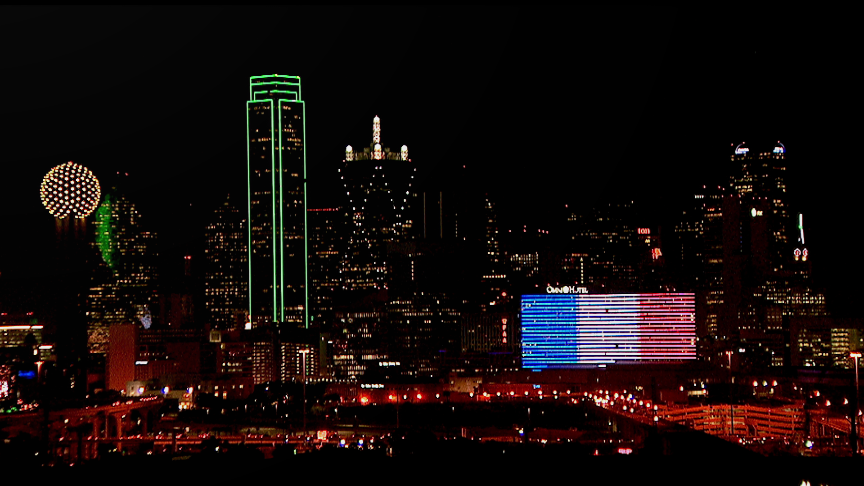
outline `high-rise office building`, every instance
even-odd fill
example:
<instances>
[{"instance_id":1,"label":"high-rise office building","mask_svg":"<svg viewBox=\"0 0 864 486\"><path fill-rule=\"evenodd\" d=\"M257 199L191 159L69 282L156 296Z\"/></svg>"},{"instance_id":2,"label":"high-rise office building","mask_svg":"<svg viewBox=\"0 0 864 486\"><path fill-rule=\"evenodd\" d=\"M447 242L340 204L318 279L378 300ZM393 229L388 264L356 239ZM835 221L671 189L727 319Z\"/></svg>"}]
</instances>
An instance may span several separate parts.
<instances>
[{"instance_id":1,"label":"high-rise office building","mask_svg":"<svg viewBox=\"0 0 864 486\"><path fill-rule=\"evenodd\" d=\"M248 311L248 238L246 227L246 212L242 210L229 198L219 206L212 216L212 221L206 226L205 269L204 285L205 297L205 304L209 322L214 329L229 329L235 327L244 320Z\"/></svg>"},{"instance_id":2,"label":"high-rise office building","mask_svg":"<svg viewBox=\"0 0 864 486\"><path fill-rule=\"evenodd\" d=\"M796 217L791 213L786 192L785 174L786 166L786 147L778 141L770 151L752 151L744 144L738 144L731 158L738 168L730 183L733 194L723 199L724 286L725 326L720 327L721 333L738 342L739 349L746 349L754 366L782 366L791 362L791 348L789 319L795 317L823 317L828 315L824 294L816 288L810 277L810 249L805 257L802 250L804 238L803 216ZM801 253L796 260L795 249Z\"/></svg>"},{"instance_id":3,"label":"high-rise office building","mask_svg":"<svg viewBox=\"0 0 864 486\"><path fill-rule=\"evenodd\" d=\"M335 295L342 289L341 266L347 235L347 222L344 212L337 208L316 208L308 210L309 240L309 274L310 296L310 320L313 325L329 321L333 316Z\"/></svg>"},{"instance_id":4,"label":"high-rise office building","mask_svg":"<svg viewBox=\"0 0 864 486\"><path fill-rule=\"evenodd\" d=\"M493 305L501 305L509 301L506 297L510 287L510 283L507 272L506 255L502 248L495 204L487 193L483 202L483 225L485 229L483 237L484 255L481 274L480 297L480 308L484 311L497 309Z\"/></svg>"},{"instance_id":5,"label":"high-rise office building","mask_svg":"<svg viewBox=\"0 0 864 486\"><path fill-rule=\"evenodd\" d=\"M387 304L387 326L385 333L389 359L399 363L399 373L405 376L418 377L435 377L443 375L458 362L460 351L461 314L457 306L442 294L417 293L406 299L392 300Z\"/></svg>"},{"instance_id":6,"label":"high-rise office building","mask_svg":"<svg viewBox=\"0 0 864 486\"><path fill-rule=\"evenodd\" d=\"M355 151L351 146L347 146L343 166L339 171L347 196L346 212L349 216L351 230L343 270L343 287L348 290L373 290L386 288L389 275L387 249L389 244L398 244L413 238L412 230L414 221L411 211L416 196L413 185L416 169L409 158L407 146L403 145L397 153L381 145L381 119L376 116L373 121L373 141L361 151Z\"/></svg>"},{"instance_id":7,"label":"high-rise office building","mask_svg":"<svg viewBox=\"0 0 864 486\"><path fill-rule=\"evenodd\" d=\"M304 122L305 106L301 96L300 78L296 76L268 75L250 77L250 99L247 103L247 133L249 257L249 309L251 321L255 327L272 321L308 328L308 275L306 207L306 170L304 141L305 133Z\"/></svg>"},{"instance_id":8,"label":"high-rise office building","mask_svg":"<svg viewBox=\"0 0 864 486\"><path fill-rule=\"evenodd\" d=\"M704 188L695 197L696 205L688 211L676 230L681 246L680 270L682 275L692 277L679 280L684 290L695 290L697 297L697 335L715 345L706 353L723 359L722 352L728 350L741 354L739 361L742 365L755 367L782 366L791 363L790 319L823 317L827 315L825 296L815 285L810 274L811 250L805 246L803 215L791 212L786 191L786 147L778 141L768 150L756 151L744 144L735 145L731 159L734 167L728 188Z\"/></svg>"},{"instance_id":9,"label":"high-rise office building","mask_svg":"<svg viewBox=\"0 0 864 486\"><path fill-rule=\"evenodd\" d=\"M132 322L149 328L158 306L156 233L148 230L141 222L141 217L135 205L116 189L112 188L105 195L103 201L94 213L95 248L101 258L91 284L87 298L88 348L91 353L106 354L109 339L108 332L110 326Z\"/></svg>"},{"instance_id":10,"label":"high-rise office building","mask_svg":"<svg viewBox=\"0 0 864 486\"><path fill-rule=\"evenodd\" d=\"M723 262L723 197L726 193L722 186L711 186L703 185L700 191L695 195L691 206L684 211L680 222L674 227L678 242L678 282L680 290L694 292L696 296L696 327L698 336L717 338L719 334L719 324L723 300L723 282L722 278Z\"/></svg>"},{"instance_id":11,"label":"high-rise office building","mask_svg":"<svg viewBox=\"0 0 864 486\"><path fill-rule=\"evenodd\" d=\"M564 259L569 262L580 277L579 284L593 286L606 292L622 291L627 292L638 290L639 282L637 271L639 256L636 244L638 237L637 219L632 200L618 203L610 203L597 205L589 212L572 211L568 218ZM579 264L575 265L575 258L579 258Z\"/></svg>"},{"instance_id":12,"label":"high-rise office building","mask_svg":"<svg viewBox=\"0 0 864 486\"><path fill-rule=\"evenodd\" d=\"M767 225L766 257L764 261L773 263L778 271L784 269L790 260L786 253L790 240L789 236L790 228L794 226L790 212L786 190L785 174L786 166L786 147L778 141L770 152L753 152L743 143L736 147L731 159L739 169L731 178L730 189L743 200L752 200L750 211L759 211L755 206L757 201L766 201L771 216L763 219ZM752 217L758 216L755 212Z\"/></svg>"}]
</instances>

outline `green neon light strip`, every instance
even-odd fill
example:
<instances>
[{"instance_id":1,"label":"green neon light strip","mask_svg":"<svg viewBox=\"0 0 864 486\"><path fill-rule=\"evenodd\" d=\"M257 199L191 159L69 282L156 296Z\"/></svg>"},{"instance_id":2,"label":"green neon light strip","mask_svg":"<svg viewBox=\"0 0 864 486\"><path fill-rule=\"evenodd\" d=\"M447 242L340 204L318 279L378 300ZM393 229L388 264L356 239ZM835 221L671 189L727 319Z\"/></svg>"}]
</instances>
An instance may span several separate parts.
<instances>
[{"instance_id":1,"label":"green neon light strip","mask_svg":"<svg viewBox=\"0 0 864 486\"><path fill-rule=\"evenodd\" d=\"M277 90L272 90L269 92L274 93L287 94L294 95L294 99L290 99L289 97L289 101L297 101L295 100L300 98L298 93L293 91ZM280 100L284 100L281 97Z\"/></svg>"},{"instance_id":2,"label":"green neon light strip","mask_svg":"<svg viewBox=\"0 0 864 486\"><path fill-rule=\"evenodd\" d=\"M270 86L291 88L295 87L299 88L299 85L288 83L260 83L253 86L260 87L265 87ZM253 93L264 93L277 91L295 93L299 94L299 91L294 89L289 89L277 90L274 88L268 88L266 89L253 91Z\"/></svg>"},{"instance_id":3,"label":"green neon light strip","mask_svg":"<svg viewBox=\"0 0 864 486\"><path fill-rule=\"evenodd\" d=\"M273 227L272 253L273 259L273 321L280 321L279 317L277 293L277 282L276 278L277 272L277 252L281 255L281 247L278 251L276 244L280 239L281 228L277 228L276 223L276 213L280 208L277 209L276 202L276 180L275 153L273 141L274 121L273 99L270 100L270 122L271 126L270 130L271 166L271 191ZM279 260L279 267L283 263ZM279 174L280 179L281 181L281 174Z\"/></svg>"},{"instance_id":4,"label":"green neon light strip","mask_svg":"<svg viewBox=\"0 0 864 486\"><path fill-rule=\"evenodd\" d=\"M299 83L300 78L299 76L283 75L273 74L273 75L251 76L249 80L258 79L280 78L291 79L296 79Z\"/></svg>"},{"instance_id":5,"label":"green neon light strip","mask_svg":"<svg viewBox=\"0 0 864 486\"><path fill-rule=\"evenodd\" d=\"M297 100L302 106L303 135L302 138L303 148L303 207L304 225L303 229L304 235L304 293L305 297L304 314L304 325L305 329L309 329L309 282L308 259L309 254L308 247L308 227L307 194L306 149L305 110L305 102Z\"/></svg>"},{"instance_id":6,"label":"green neon light strip","mask_svg":"<svg viewBox=\"0 0 864 486\"><path fill-rule=\"evenodd\" d=\"M297 83L275 80L271 80L260 82L250 82L250 99L258 101L257 96L259 94L265 95L272 92L288 93L296 95L296 101L302 100L301 87L298 77ZM288 88L288 90L268 89L256 91L252 87L268 87L266 86L283 87Z\"/></svg>"},{"instance_id":7,"label":"green neon light strip","mask_svg":"<svg viewBox=\"0 0 864 486\"><path fill-rule=\"evenodd\" d=\"M804 240L803 221L803 214L799 212L799 223L798 227L800 231L800 235L801 243L804 244Z\"/></svg>"},{"instance_id":8,"label":"green neon light strip","mask_svg":"<svg viewBox=\"0 0 864 486\"><path fill-rule=\"evenodd\" d=\"M284 231L284 217L283 219L284 208L283 177L283 172L282 153L284 148L282 144L283 120L281 112L282 100L278 100L278 124L279 134L278 138L279 144L279 213L280 220L279 225L280 230L279 247L281 268L279 273L280 283L280 307L279 312L282 317L279 321L284 320L285 299L284 296L284 249L285 244Z\"/></svg>"},{"instance_id":9,"label":"green neon light strip","mask_svg":"<svg viewBox=\"0 0 864 486\"><path fill-rule=\"evenodd\" d=\"M251 188L251 175L250 144L249 121L249 105L254 101L247 101L246 123L247 127L247 197L247 226L248 244L247 248L248 272L247 276L248 296L247 307L248 305L248 315L251 320L252 312L252 257L253 251L251 234L252 230L251 197L252 199Z\"/></svg>"},{"instance_id":10,"label":"green neon light strip","mask_svg":"<svg viewBox=\"0 0 864 486\"><path fill-rule=\"evenodd\" d=\"M276 85L281 85L300 86L300 82L294 82L275 80L265 80L267 81L252 82L251 85L258 86L273 84Z\"/></svg>"},{"instance_id":11,"label":"green neon light strip","mask_svg":"<svg viewBox=\"0 0 864 486\"><path fill-rule=\"evenodd\" d=\"M253 95L266 95L268 100L273 97L268 96L272 93L284 93L291 94L296 96L299 94L297 91L289 90L283 90L269 89L267 90L259 90L253 91ZM287 99L290 101L299 101L292 99ZM261 99L257 99L254 101L262 101Z\"/></svg>"},{"instance_id":12,"label":"green neon light strip","mask_svg":"<svg viewBox=\"0 0 864 486\"><path fill-rule=\"evenodd\" d=\"M299 89L300 84L296 83L280 81L266 81L264 82L259 82L250 84L253 86L259 87L272 85L277 86L281 86L298 87Z\"/></svg>"},{"instance_id":13,"label":"green neon light strip","mask_svg":"<svg viewBox=\"0 0 864 486\"><path fill-rule=\"evenodd\" d=\"M271 171L273 234L273 284L275 288L279 282L278 296L274 288L274 299L273 320L278 321L284 320L284 247L285 243L284 232L284 209L285 199L283 194L282 123L281 102L298 103L302 104L303 128L302 140L303 146L303 174L304 258L304 328L309 328L308 221L306 211L307 199L305 139L305 103L301 102L300 76L270 75L268 76L254 76L250 78L250 97L251 101L247 102L247 189L249 196L247 203L250 223L249 242L249 253L250 285L252 268L251 221L251 165L249 123L249 103L270 102L271 114ZM273 131L279 127L278 146L279 150L278 185L279 196L277 205L276 161ZM273 89L256 91L252 87L263 87L267 85L281 87L296 88L296 90L283 90ZM252 308L251 299L253 286L249 285L250 313ZM294 100L287 97L272 96L276 94L293 95ZM278 110L272 110L274 102L279 103ZM296 80L296 82L289 82L274 78ZM279 214L277 226L277 210ZM278 116L278 122L274 121Z\"/></svg>"},{"instance_id":14,"label":"green neon light strip","mask_svg":"<svg viewBox=\"0 0 864 486\"><path fill-rule=\"evenodd\" d=\"M254 76L250 78L250 100L256 101L255 100L252 87L256 85L271 84L278 84L295 85L299 87L300 78L297 76L275 75L266 75L264 76ZM279 78L289 80L297 80L296 83L285 81L280 81ZM267 79L270 82L255 82L256 79L261 80Z\"/></svg>"}]
</instances>

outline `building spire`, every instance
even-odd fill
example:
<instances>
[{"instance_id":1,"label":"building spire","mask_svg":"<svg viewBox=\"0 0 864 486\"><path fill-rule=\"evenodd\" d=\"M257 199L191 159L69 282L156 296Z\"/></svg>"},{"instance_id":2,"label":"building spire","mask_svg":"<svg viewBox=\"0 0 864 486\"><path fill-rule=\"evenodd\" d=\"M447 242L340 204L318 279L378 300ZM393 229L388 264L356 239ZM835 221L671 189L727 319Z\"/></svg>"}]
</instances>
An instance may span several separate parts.
<instances>
[{"instance_id":1,"label":"building spire","mask_svg":"<svg viewBox=\"0 0 864 486\"><path fill-rule=\"evenodd\" d=\"M373 144L380 144L380 118L376 115L373 120Z\"/></svg>"}]
</instances>

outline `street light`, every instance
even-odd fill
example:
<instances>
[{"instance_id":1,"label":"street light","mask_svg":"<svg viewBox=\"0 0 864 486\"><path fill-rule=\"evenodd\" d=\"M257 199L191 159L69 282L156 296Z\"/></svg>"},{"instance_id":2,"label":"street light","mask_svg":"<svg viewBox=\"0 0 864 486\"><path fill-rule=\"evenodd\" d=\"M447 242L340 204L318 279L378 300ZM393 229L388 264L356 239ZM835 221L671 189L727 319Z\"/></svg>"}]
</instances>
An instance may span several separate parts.
<instances>
[{"instance_id":1,"label":"street light","mask_svg":"<svg viewBox=\"0 0 864 486\"><path fill-rule=\"evenodd\" d=\"M857 419L859 404L858 397L859 399L859 387L858 364L858 360L862 355L861 351L850 352L850 357L854 359L855 377L855 390L853 410L851 414L852 419L851 422L851 437L853 444L853 455L857 456L859 452L858 447L858 440Z\"/></svg>"}]
</instances>

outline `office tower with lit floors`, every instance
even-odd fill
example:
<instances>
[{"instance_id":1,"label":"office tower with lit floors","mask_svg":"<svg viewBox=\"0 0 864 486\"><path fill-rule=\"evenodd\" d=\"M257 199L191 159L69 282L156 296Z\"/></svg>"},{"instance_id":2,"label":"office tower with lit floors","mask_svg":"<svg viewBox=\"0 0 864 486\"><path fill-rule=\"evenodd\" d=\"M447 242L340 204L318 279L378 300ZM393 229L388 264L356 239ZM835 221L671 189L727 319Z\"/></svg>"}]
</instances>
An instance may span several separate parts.
<instances>
[{"instance_id":1,"label":"office tower with lit floors","mask_svg":"<svg viewBox=\"0 0 864 486\"><path fill-rule=\"evenodd\" d=\"M813 251L805 246L803 214L792 212L788 201L785 178L787 150L779 140L770 150L753 151L744 143L737 145L731 157L737 169L730 182L731 194L723 199L724 320L726 331L747 354L746 361L754 367L783 366L791 362L789 319L795 317L823 317L828 315L824 294L813 282L809 270Z\"/></svg>"},{"instance_id":2,"label":"office tower with lit floors","mask_svg":"<svg viewBox=\"0 0 864 486\"><path fill-rule=\"evenodd\" d=\"M251 324L256 327L272 322L278 322L290 326L308 328L308 274L306 208L306 172L304 138L304 124L305 106L301 96L300 78L296 76L268 75L250 77L250 99L247 103L247 151L249 254L249 271L248 302Z\"/></svg>"},{"instance_id":3,"label":"office tower with lit floors","mask_svg":"<svg viewBox=\"0 0 864 486\"><path fill-rule=\"evenodd\" d=\"M695 195L694 206L686 211L675 232L680 245L679 273L685 277L679 281L682 290L696 291L697 299L697 335L700 339L700 353L704 359L726 362L725 352L732 352L741 367L754 369L791 364L791 319L827 317L825 296L812 279L810 268L813 249L806 246L803 213L793 213L789 203L785 179L787 153L784 144L777 142L760 151L753 150L746 144L733 145L733 152L730 157L732 173L727 186L705 186Z\"/></svg>"},{"instance_id":4,"label":"office tower with lit floors","mask_svg":"<svg viewBox=\"0 0 864 486\"><path fill-rule=\"evenodd\" d=\"M339 171L346 195L346 206L351 232L343 265L343 288L353 291L373 291L386 289L389 275L388 245L397 244L413 239L413 219L411 211L416 196L413 185L416 168L408 156L408 147L403 145L399 151L392 151L382 145L380 118L376 116L373 121L373 136L370 145L362 150L354 150L352 146L347 146L342 167Z\"/></svg>"},{"instance_id":5,"label":"office tower with lit floors","mask_svg":"<svg viewBox=\"0 0 864 486\"><path fill-rule=\"evenodd\" d=\"M144 224L136 206L114 186L106 192L102 202L94 213L95 250L98 261L88 294L86 311L88 323L88 348L91 353L106 354L108 345L109 326L132 322L149 329L154 316L158 315L159 300L156 234Z\"/></svg>"},{"instance_id":6,"label":"office tower with lit floors","mask_svg":"<svg viewBox=\"0 0 864 486\"><path fill-rule=\"evenodd\" d=\"M696 331L701 340L715 340L721 337L719 330L719 324L723 301L723 240L722 236L723 218L723 198L727 193L724 187L703 185L699 191L694 195L690 205L684 210L680 221L675 227L674 232L677 242L677 262L679 290L696 293Z\"/></svg>"},{"instance_id":7,"label":"office tower with lit floors","mask_svg":"<svg viewBox=\"0 0 864 486\"><path fill-rule=\"evenodd\" d=\"M204 281L205 305L209 323L213 328L225 330L235 328L246 322L248 291L248 234L246 228L246 211L242 211L229 196L226 201L218 206L205 230L205 262Z\"/></svg>"},{"instance_id":8,"label":"office tower with lit floors","mask_svg":"<svg viewBox=\"0 0 864 486\"><path fill-rule=\"evenodd\" d=\"M494 202L487 193L483 201L483 222L484 232L483 239L484 255L481 273L480 292L480 310L485 311L494 311L509 302L508 293L510 289L510 283L507 272L506 255L502 247L498 221Z\"/></svg>"},{"instance_id":9,"label":"office tower with lit floors","mask_svg":"<svg viewBox=\"0 0 864 486\"><path fill-rule=\"evenodd\" d=\"M347 236L347 222L344 212L339 208L314 208L308 210L307 220L309 228L309 273L310 295L310 325L320 324L331 320L333 316L335 296L341 291L342 282L340 270Z\"/></svg>"},{"instance_id":10,"label":"office tower with lit floors","mask_svg":"<svg viewBox=\"0 0 864 486\"><path fill-rule=\"evenodd\" d=\"M578 270L580 278L578 284L594 287L596 292L629 292L639 290L639 280L637 271L639 258L638 249L636 245L639 238L636 215L633 200L595 205L590 211L571 210L568 216L564 237L566 241L563 253L565 260L575 262L575 258L579 258Z\"/></svg>"}]
</instances>

